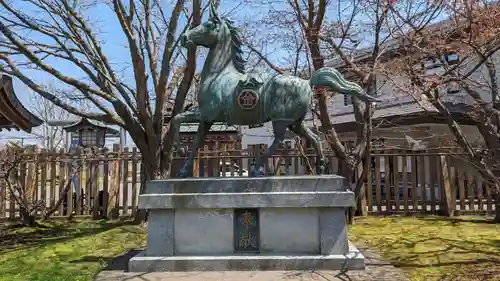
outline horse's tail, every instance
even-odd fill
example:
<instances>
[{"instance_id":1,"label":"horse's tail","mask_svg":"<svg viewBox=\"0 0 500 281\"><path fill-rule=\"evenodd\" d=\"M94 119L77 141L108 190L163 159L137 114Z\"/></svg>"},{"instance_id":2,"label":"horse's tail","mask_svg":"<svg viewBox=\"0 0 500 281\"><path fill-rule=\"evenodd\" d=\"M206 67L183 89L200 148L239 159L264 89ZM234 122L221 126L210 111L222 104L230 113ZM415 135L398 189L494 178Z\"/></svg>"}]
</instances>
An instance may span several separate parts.
<instances>
[{"instance_id":1,"label":"horse's tail","mask_svg":"<svg viewBox=\"0 0 500 281\"><path fill-rule=\"evenodd\" d=\"M309 82L311 87L327 87L331 90L343 94L358 97L361 101L368 102L380 102L380 100L373 97L367 94L361 86L356 83L346 80L343 76L337 69L330 67L324 67L315 71L311 77Z\"/></svg>"}]
</instances>

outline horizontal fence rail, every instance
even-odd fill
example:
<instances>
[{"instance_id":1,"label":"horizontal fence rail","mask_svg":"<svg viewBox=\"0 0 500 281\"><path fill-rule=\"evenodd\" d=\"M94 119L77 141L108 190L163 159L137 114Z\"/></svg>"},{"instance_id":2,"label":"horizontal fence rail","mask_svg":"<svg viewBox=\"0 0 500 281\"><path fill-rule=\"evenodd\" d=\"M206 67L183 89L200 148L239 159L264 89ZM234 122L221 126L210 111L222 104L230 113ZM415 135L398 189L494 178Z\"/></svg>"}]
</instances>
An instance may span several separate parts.
<instances>
[{"instance_id":1,"label":"horizontal fence rail","mask_svg":"<svg viewBox=\"0 0 500 281\"><path fill-rule=\"evenodd\" d=\"M20 186L24 186L24 191L32 202L39 205L39 216L56 206L56 202L62 202L53 213L53 217L90 216L97 218L115 218L121 216L134 216L136 211L141 182L141 156L137 149L125 148L122 152L115 146L112 151L102 152L95 154L72 153L43 151L24 155L17 171ZM444 186L448 186L455 210L461 213L485 214L494 212L494 190L481 177L470 163L459 155L442 153L387 151L374 151L371 155L371 167L367 174L364 202L369 213L391 214L396 213L439 213L444 203ZM194 167L194 177L247 177L256 157L266 151L267 145L251 145L245 149L210 149L206 147L198 153ZM265 174L274 176L295 175L308 175L314 173L316 156L313 150L304 149L281 148L265 164ZM0 181L0 218L18 218L20 206L10 192L4 177ZM331 151L326 151L328 162L326 174L342 174L343 167ZM182 157L175 157L172 164L172 175L175 176L186 159ZM355 190L357 173L348 176L349 189ZM2 174L5 174L6 163L0 163L3 168Z\"/></svg>"}]
</instances>

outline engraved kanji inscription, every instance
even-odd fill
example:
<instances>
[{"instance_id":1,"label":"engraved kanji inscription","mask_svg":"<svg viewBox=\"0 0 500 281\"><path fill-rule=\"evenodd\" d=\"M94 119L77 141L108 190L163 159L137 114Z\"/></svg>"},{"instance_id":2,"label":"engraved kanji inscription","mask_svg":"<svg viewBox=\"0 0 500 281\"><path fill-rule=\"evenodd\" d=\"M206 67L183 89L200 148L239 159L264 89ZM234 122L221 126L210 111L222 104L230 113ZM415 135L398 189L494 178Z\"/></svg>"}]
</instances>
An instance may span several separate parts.
<instances>
[{"instance_id":1,"label":"engraved kanji inscription","mask_svg":"<svg viewBox=\"0 0 500 281\"><path fill-rule=\"evenodd\" d=\"M257 248L256 237L256 236L251 233L241 233L239 240L239 247L243 249L250 249Z\"/></svg>"},{"instance_id":2,"label":"engraved kanji inscription","mask_svg":"<svg viewBox=\"0 0 500 281\"><path fill-rule=\"evenodd\" d=\"M259 232L258 209L236 209L234 212L234 249L236 253L247 252L259 252Z\"/></svg>"}]
</instances>

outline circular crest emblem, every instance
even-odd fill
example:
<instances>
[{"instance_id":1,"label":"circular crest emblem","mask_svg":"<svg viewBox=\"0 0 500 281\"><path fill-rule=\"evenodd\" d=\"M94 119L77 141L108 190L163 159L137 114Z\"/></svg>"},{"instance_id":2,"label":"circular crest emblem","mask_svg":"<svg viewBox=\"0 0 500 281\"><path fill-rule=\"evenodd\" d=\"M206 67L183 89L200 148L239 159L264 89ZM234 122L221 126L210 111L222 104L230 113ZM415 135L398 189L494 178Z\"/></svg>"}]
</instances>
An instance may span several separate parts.
<instances>
[{"instance_id":1,"label":"circular crest emblem","mask_svg":"<svg viewBox=\"0 0 500 281\"><path fill-rule=\"evenodd\" d=\"M248 110L252 109L257 105L259 100L259 96L257 92L253 90L248 89L244 89L237 95L238 105L243 109Z\"/></svg>"}]
</instances>

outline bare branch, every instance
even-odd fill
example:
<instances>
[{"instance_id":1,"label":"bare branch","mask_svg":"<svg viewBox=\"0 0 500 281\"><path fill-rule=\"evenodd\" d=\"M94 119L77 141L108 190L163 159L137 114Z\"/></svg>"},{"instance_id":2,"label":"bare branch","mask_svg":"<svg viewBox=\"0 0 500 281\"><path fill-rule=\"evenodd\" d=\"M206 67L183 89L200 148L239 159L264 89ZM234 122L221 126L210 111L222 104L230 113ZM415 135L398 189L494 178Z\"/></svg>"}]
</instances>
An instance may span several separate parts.
<instances>
[{"instance_id":1,"label":"bare branch","mask_svg":"<svg viewBox=\"0 0 500 281\"><path fill-rule=\"evenodd\" d=\"M4 55L0 55L0 59L5 61L9 65L10 70L5 68L4 66L0 65L0 71L16 77L29 87L34 91L38 93L45 98L49 100L58 106L77 116L94 119L119 125L123 123L115 116L110 116L107 114L100 114L83 112L69 104L62 101L62 100L48 92L41 87L22 73L20 71L11 59Z\"/></svg>"},{"instance_id":2,"label":"bare branch","mask_svg":"<svg viewBox=\"0 0 500 281\"><path fill-rule=\"evenodd\" d=\"M184 0L177 0L177 1L171 15L170 20L167 31L166 43L165 43L162 63L159 80L156 89L156 102L154 118L155 130L156 134L161 134L162 130L163 120L163 107L164 103L167 99L166 95L167 85L167 80L170 75L171 65L171 61L176 45L174 45L175 40L174 37L177 29L178 21L181 11L184 5Z\"/></svg>"}]
</instances>

